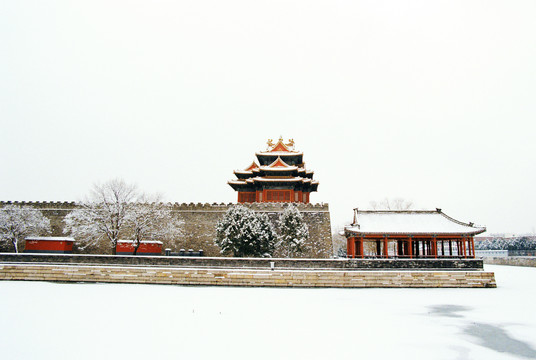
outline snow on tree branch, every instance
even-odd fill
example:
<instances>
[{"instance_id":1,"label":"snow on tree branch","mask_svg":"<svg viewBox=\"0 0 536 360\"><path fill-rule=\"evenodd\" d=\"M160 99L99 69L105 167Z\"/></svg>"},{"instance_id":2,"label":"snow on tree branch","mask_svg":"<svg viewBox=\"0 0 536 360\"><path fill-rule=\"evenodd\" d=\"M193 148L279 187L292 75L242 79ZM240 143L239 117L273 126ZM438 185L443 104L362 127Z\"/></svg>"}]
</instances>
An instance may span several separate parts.
<instances>
[{"instance_id":1,"label":"snow on tree branch","mask_svg":"<svg viewBox=\"0 0 536 360\"><path fill-rule=\"evenodd\" d=\"M298 209L295 205L289 205L281 214L278 221L279 235L277 246L277 255L283 257L293 257L300 256L306 250L305 245L309 237L308 227Z\"/></svg>"},{"instance_id":2,"label":"snow on tree branch","mask_svg":"<svg viewBox=\"0 0 536 360\"><path fill-rule=\"evenodd\" d=\"M0 240L9 242L13 245L15 252L19 253L18 245L20 241L29 236L36 236L50 233L51 228L49 219L42 215L41 211L28 206L6 205L0 209Z\"/></svg>"},{"instance_id":3,"label":"snow on tree branch","mask_svg":"<svg viewBox=\"0 0 536 360\"><path fill-rule=\"evenodd\" d=\"M79 204L80 208L73 211L66 216L64 233L69 234L82 244L81 248L97 244L106 238L111 244L114 255L117 243L121 238L134 240L135 250L136 252L141 241L147 239L153 240L168 237L177 237L181 235L182 222L172 216L171 206L162 202L159 195L147 195L138 191L137 187L126 183L122 180L115 179L100 185L95 185L87 199Z\"/></svg>"},{"instance_id":4,"label":"snow on tree branch","mask_svg":"<svg viewBox=\"0 0 536 360\"><path fill-rule=\"evenodd\" d=\"M252 210L241 205L231 207L217 224L216 229L217 237L214 243L220 247L222 254L232 254L237 257L254 256L269 256L273 253L276 236L267 215L263 213L256 213Z\"/></svg>"}]
</instances>

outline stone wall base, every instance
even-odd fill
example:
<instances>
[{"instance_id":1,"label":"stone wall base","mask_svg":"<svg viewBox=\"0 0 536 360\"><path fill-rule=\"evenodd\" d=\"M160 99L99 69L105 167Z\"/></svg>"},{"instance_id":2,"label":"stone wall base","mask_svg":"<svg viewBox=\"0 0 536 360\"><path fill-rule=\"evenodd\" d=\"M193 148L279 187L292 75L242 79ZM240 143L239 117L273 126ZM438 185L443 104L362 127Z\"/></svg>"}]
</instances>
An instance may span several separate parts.
<instances>
[{"instance_id":1,"label":"stone wall base","mask_svg":"<svg viewBox=\"0 0 536 360\"><path fill-rule=\"evenodd\" d=\"M17 280L71 282L131 283L142 284L206 285L264 287L317 287L340 288L490 288L496 287L494 272L476 271L344 271L340 270L334 271L227 269L205 269L158 267L81 266L71 265L40 265L18 264L0 264L0 280Z\"/></svg>"}]
</instances>

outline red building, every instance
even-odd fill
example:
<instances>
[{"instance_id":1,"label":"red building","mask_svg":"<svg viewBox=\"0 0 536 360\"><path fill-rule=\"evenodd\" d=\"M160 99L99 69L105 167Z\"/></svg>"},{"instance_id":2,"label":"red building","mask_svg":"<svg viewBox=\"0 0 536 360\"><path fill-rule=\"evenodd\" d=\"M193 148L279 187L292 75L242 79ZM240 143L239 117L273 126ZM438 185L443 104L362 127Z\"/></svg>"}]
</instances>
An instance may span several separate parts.
<instances>
[{"instance_id":1,"label":"red building","mask_svg":"<svg viewBox=\"0 0 536 360\"><path fill-rule=\"evenodd\" d=\"M24 239L26 240L24 253L63 253L68 254L72 253L74 238L70 237L28 237Z\"/></svg>"},{"instance_id":2,"label":"red building","mask_svg":"<svg viewBox=\"0 0 536 360\"><path fill-rule=\"evenodd\" d=\"M244 170L237 170L233 172L238 179L227 182L238 194L238 203L264 202L292 202L309 203L310 192L317 191L319 182L312 179L314 172L306 169L303 160L303 153L295 150L292 138L286 145L281 137L275 145L272 140L268 140L268 150L255 153L258 163L254 162Z\"/></svg>"},{"instance_id":3,"label":"red building","mask_svg":"<svg viewBox=\"0 0 536 360\"><path fill-rule=\"evenodd\" d=\"M432 211L414 211L410 210L396 211L362 211L354 209L354 223L344 229L347 240L347 255L351 258L475 258L474 243L474 236L484 232L487 228L476 226L472 223L463 223L448 216L439 209Z\"/></svg>"}]
</instances>

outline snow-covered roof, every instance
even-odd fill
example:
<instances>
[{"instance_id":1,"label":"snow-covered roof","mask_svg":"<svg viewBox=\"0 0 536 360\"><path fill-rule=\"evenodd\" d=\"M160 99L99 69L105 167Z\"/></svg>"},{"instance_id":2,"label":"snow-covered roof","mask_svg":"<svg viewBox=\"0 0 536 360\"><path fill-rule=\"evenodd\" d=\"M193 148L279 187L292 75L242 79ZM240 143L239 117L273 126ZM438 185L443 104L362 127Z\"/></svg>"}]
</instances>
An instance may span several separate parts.
<instances>
[{"instance_id":1,"label":"snow-covered roof","mask_svg":"<svg viewBox=\"0 0 536 360\"><path fill-rule=\"evenodd\" d=\"M254 153L258 156L296 156L303 155L303 152L299 151L273 151L275 152L267 151L262 151L260 152L259 152Z\"/></svg>"},{"instance_id":2,"label":"snow-covered roof","mask_svg":"<svg viewBox=\"0 0 536 360\"><path fill-rule=\"evenodd\" d=\"M162 244L164 243L160 241L146 240L142 240L141 243L148 244ZM119 240L116 242L121 243L133 243L134 240Z\"/></svg>"},{"instance_id":3,"label":"snow-covered roof","mask_svg":"<svg viewBox=\"0 0 536 360\"><path fill-rule=\"evenodd\" d=\"M26 237L25 240L28 241L75 241L75 239L71 237Z\"/></svg>"},{"instance_id":4,"label":"snow-covered roof","mask_svg":"<svg viewBox=\"0 0 536 360\"><path fill-rule=\"evenodd\" d=\"M260 181L258 182L301 182L305 179L301 177L288 177L290 178L284 177L273 178L259 177L255 177L253 178L245 180L248 182Z\"/></svg>"},{"instance_id":5,"label":"snow-covered roof","mask_svg":"<svg viewBox=\"0 0 536 360\"><path fill-rule=\"evenodd\" d=\"M440 209L434 210L423 210L413 211L409 210L369 211L364 211L355 209L355 223L345 228L346 232L361 234L439 234L452 235L456 234L467 235L472 235L479 234L487 230L486 228L477 226L471 223L467 224L454 219L443 213Z\"/></svg>"},{"instance_id":6,"label":"snow-covered roof","mask_svg":"<svg viewBox=\"0 0 536 360\"><path fill-rule=\"evenodd\" d=\"M250 174L254 173L250 170L235 170L233 171L236 175L237 173L240 174Z\"/></svg>"},{"instance_id":7,"label":"snow-covered roof","mask_svg":"<svg viewBox=\"0 0 536 360\"><path fill-rule=\"evenodd\" d=\"M294 171L298 169L296 166L280 167L276 167L262 166L260 169L266 172L283 172Z\"/></svg>"}]
</instances>

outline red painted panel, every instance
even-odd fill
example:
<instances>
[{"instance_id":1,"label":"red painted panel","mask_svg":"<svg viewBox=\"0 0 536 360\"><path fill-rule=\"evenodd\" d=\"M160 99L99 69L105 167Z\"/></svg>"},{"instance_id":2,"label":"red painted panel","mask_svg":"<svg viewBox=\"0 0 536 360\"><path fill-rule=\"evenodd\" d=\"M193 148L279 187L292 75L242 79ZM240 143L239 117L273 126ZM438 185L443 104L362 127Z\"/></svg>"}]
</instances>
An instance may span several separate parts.
<instances>
[{"instance_id":1,"label":"red painted panel","mask_svg":"<svg viewBox=\"0 0 536 360\"><path fill-rule=\"evenodd\" d=\"M149 253L161 253L162 251L162 244L158 243L149 243L141 242L137 252L138 254Z\"/></svg>"},{"instance_id":2,"label":"red painted panel","mask_svg":"<svg viewBox=\"0 0 536 360\"><path fill-rule=\"evenodd\" d=\"M280 141L274 147L271 151L272 152L289 152L288 148Z\"/></svg>"},{"instance_id":3,"label":"red painted panel","mask_svg":"<svg viewBox=\"0 0 536 360\"><path fill-rule=\"evenodd\" d=\"M66 252L72 252L73 242L71 241L60 240L56 241L48 240L27 240L25 247L25 251L43 251Z\"/></svg>"},{"instance_id":4,"label":"red painted panel","mask_svg":"<svg viewBox=\"0 0 536 360\"><path fill-rule=\"evenodd\" d=\"M156 254L156 253L160 254L162 251L162 244L154 242L146 242L142 241L138 247L137 254ZM118 242L116 248L116 253L121 254L134 254L134 242Z\"/></svg>"},{"instance_id":5,"label":"red painted panel","mask_svg":"<svg viewBox=\"0 0 536 360\"><path fill-rule=\"evenodd\" d=\"M131 242L118 242L116 246L116 253L133 253L134 249L133 243Z\"/></svg>"},{"instance_id":6,"label":"red painted panel","mask_svg":"<svg viewBox=\"0 0 536 360\"><path fill-rule=\"evenodd\" d=\"M293 202L294 200L294 191L292 190L265 190L266 194L266 198L263 202Z\"/></svg>"},{"instance_id":7,"label":"red painted panel","mask_svg":"<svg viewBox=\"0 0 536 360\"><path fill-rule=\"evenodd\" d=\"M256 192L239 192L238 195L238 203L252 203L256 201Z\"/></svg>"}]
</instances>

